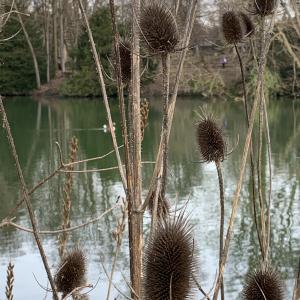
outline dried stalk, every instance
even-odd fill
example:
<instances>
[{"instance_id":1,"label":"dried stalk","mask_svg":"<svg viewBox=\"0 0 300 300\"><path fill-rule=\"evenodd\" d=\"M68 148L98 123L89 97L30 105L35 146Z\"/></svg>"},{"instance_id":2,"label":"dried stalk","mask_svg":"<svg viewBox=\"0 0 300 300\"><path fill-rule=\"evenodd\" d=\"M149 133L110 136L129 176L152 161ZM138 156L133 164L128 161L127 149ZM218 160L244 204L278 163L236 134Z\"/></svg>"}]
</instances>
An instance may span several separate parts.
<instances>
[{"instance_id":1,"label":"dried stalk","mask_svg":"<svg viewBox=\"0 0 300 300\"><path fill-rule=\"evenodd\" d=\"M132 120L131 134L132 140L132 191L132 197L128 202L128 220L129 238L130 260L130 266L131 284L133 289L136 293L131 292L131 297L136 300L141 294L142 253L143 241L143 215L138 213L137 210L141 203L142 182L141 165L141 128L140 99L140 48L138 20L135 17L132 23L132 47L131 51L132 55L131 60L131 68L132 72L131 77L131 82L130 113L133 114L128 117ZM132 0L131 2L132 16L139 16L140 8L140 0Z\"/></svg>"},{"instance_id":2,"label":"dried stalk","mask_svg":"<svg viewBox=\"0 0 300 300\"><path fill-rule=\"evenodd\" d=\"M5 295L7 300L13 300L13 291L14 275L13 268L14 270L14 266L10 261L7 267L7 273L6 290Z\"/></svg>"},{"instance_id":3,"label":"dried stalk","mask_svg":"<svg viewBox=\"0 0 300 300\"><path fill-rule=\"evenodd\" d=\"M162 61L163 83L163 87L164 109L163 115L162 134L162 142L163 146L162 157L162 181L160 195L161 193L161 199L165 199L166 180L167 174L167 170L168 148L168 125L170 124L168 119L169 101L169 90L170 68L170 54L168 53L162 55Z\"/></svg>"},{"instance_id":4,"label":"dried stalk","mask_svg":"<svg viewBox=\"0 0 300 300\"><path fill-rule=\"evenodd\" d=\"M71 196L73 181L72 174L70 173L66 173L66 180L64 188L63 211L63 220L62 229L65 229L70 228L70 221L71 203L72 205ZM72 137L72 138L69 143L70 145L70 155L69 153L70 158L69 162L71 163L75 162L77 154L78 148L78 140L76 137ZM68 232L63 232L59 239L59 254L61 258L64 256L65 249L68 236ZM68 170L72 171L74 169L74 165L68 166Z\"/></svg>"},{"instance_id":5,"label":"dried stalk","mask_svg":"<svg viewBox=\"0 0 300 300\"><path fill-rule=\"evenodd\" d=\"M38 231L38 234L59 234L67 232L70 232L75 230L80 229L90 224L94 223L98 221L103 217L114 209L120 206L117 204L107 210L97 217L94 218L82 224L64 229ZM15 223L11 220L7 220L0 223L0 228L6 226L12 226L20 230L30 233L34 233L34 231L32 229L26 228Z\"/></svg>"},{"instance_id":6,"label":"dried stalk","mask_svg":"<svg viewBox=\"0 0 300 300\"><path fill-rule=\"evenodd\" d=\"M256 197L256 193L255 174L254 161L253 148L253 144L252 139L251 137L250 154L250 161L251 173L252 191L252 195L253 215L254 221L258 237L259 245L260 245L261 253L263 254L262 238L261 237L260 230L258 224L257 218ZM242 61L240 53L236 44L234 44L235 48L238 58L240 66L242 80L243 86L244 102L244 106L246 118L247 126L249 129L249 119L248 104L248 100L246 88L246 83L244 71L243 61ZM251 41L250 40L252 48L253 47L252 40Z\"/></svg>"},{"instance_id":7,"label":"dried stalk","mask_svg":"<svg viewBox=\"0 0 300 300\"><path fill-rule=\"evenodd\" d=\"M102 71L102 66L99 58L97 52L92 33L90 27L88 19L83 6L81 0L77 0L79 5L80 10L83 17L84 21L87 31L89 39L90 45L94 60L98 75L98 78L102 93L102 95L106 111L108 122L109 128L111 133L113 145L115 150L120 174L123 186L125 191L126 191L127 187L126 179L125 177L121 159L118 147L115 133L113 129L113 123L110 108L106 91L104 79Z\"/></svg>"},{"instance_id":8,"label":"dried stalk","mask_svg":"<svg viewBox=\"0 0 300 300\"><path fill-rule=\"evenodd\" d=\"M31 205L30 199L19 161L14 142L11 132L9 123L6 114L1 96L0 97L0 110L2 114L3 119L3 123L11 149L12 154L14 159L18 175L21 186L22 192L25 199L26 204L30 219L34 236L46 271L52 290L54 298L54 300L58 300L58 296L52 275L50 269L39 235L38 231L35 217L33 209Z\"/></svg>"},{"instance_id":9,"label":"dried stalk","mask_svg":"<svg viewBox=\"0 0 300 300\"><path fill-rule=\"evenodd\" d=\"M127 212L127 204L126 201L122 207L122 216L118 223L116 230L113 233L113 238L114 238L116 242L115 253L113 260L111 272L109 280L109 286L108 288L106 300L109 300L110 293L113 279L113 275L115 270L116 263L120 250L122 243L123 235L125 228L125 224Z\"/></svg>"},{"instance_id":10,"label":"dried stalk","mask_svg":"<svg viewBox=\"0 0 300 300\"><path fill-rule=\"evenodd\" d=\"M60 156L60 160L59 167L56 168L53 172L43 179L32 188L28 191L28 195L32 195L36 190L42 186L49 180L62 171L62 169L70 167L80 163L83 163L102 159L115 152L114 150L111 151L101 156L82 160L76 161L72 163L65 163L63 162L61 150L59 145L57 141L56 144L58 148ZM25 201L24 196L9 213L6 218L4 218L2 222L12 217L12 216L17 210L24 202ZM119 148L123 146L122 144Z\"/></svg>"},{"instance_id":11,"label":"dried stalk","mask_svg":"<svg viewBox=\"0 0 300 300\"><path fill-rule=\"evenodd\" d=\"M222 280L223 273L224 271L229 249L230 242L233 230L234 222L236 217L239 204L241 190L244 177L247 160L248 153L250 145L253 127L257 108L259 99L258 94L259 88L261 84L259 80L256 93L251 112L247 134L244 147L240 169L239 179L237 185L234 195L232 203L232 209L228 227L224 245L223 253L220 267L218 273L216 284L213 297L213 300L217 300L219 290Z\"/></svg>"},{"instance_id":12,"label":"dried stalk","mask_svg":"<svg viewBox=\"0 0 300 300\"><path fill-rule=\"evenodd\" d=\"M224 185L222 173L222 169L219 161L215 163L218 175L219 186L220 198L220 216L221 214L220 221L220 233L219 240L220 238L219 247L219 267L220 267L223 250L224 236L224 226L225 222L224 217L225 213L224 204L225 206L224 191ZM221 282L221 299L223 300L225 299L224 286L223 276L222 275Z\"/></svg>"}]
</instances>

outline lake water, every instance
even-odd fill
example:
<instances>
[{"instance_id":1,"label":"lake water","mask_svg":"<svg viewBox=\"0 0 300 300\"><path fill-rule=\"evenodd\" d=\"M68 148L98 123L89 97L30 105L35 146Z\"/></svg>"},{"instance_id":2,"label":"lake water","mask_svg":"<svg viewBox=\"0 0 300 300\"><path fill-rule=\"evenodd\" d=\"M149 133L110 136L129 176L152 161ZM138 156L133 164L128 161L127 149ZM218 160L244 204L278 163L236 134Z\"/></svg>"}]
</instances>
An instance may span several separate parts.
<instances>
[{"instance_id":1,"label":"lake water","mask_svg":"<svg viewBox=\"0 0 300 300\"><path fill-rule=\"evenodd\" d=\"M231 202L237 181L242 149L246 130L242 102L183 98L178 100L171 136L169 162L168 197L173 204L178 199L179 205L189 200L187 212L190 216L199 253L199 276L201 284L206 291L210 290L214 282L218 262L219 228L219 200L218 183L214 164L193 164L199 157L195 136L196 109L204 106L213 112L218 121L224 128L230 149L240 136L239 146L223 163L226 203L226 229L231 207ZM15 98L4 101L27 186L31 187L54 170L58 163L55 141L60 143L66 161L68 153L68 142L74 134L79 140L79 159L95 157L109 152L112 148L110 134L99 129L106 121L104 106L99 100L48 100L42 99L38 102L28 98ZM271 101L268 106L273 158L273 192L271 254L273 264L280 271L286 287L286 300L291 298L300 250L300 103L285 99ZM47 286L46 275L32 234L11 228L2 228L0 236L0 299L4 299L7 262L11 260L15 265L14 299L44 299L46 292L39 286L34 276L42 286ZM241 196L241 201L224 277L227 300L239 299L246 272L254 269L259 261L259 253L249 197L249 172L247 172ZM88 283L94 284L98 281L96 288L89 293L89 300L106 299L107 279L100 263L110 270L115 244L111 234L120 215L119 210L115 210L99 221L69 235L68 250L77 244L84 249L88 262ZM71 226L80 224L98 215L116 203L118 196L124 195L118 171L73 174ZM62 206L65 175L60 173L32 195L32 201L40 230L60 229L62 221ZM0 129L0 219L4 219L20 197L19 186L14 165L3 129ZM152 99L149 122L143 143L143 161L153 161L159 143L162 102ZM129 277L128 243L126 231L113 282L125 293L130 295L122 276ZM59 259L58 250L58 239L56 235L42 235L42 241L54 274ZM80 169L104 168L117 165L113 154L102 160L80 165ZM26 227L30 227L27 211L23 206L16 215L15 222ZM117 140L121 143L121 131L118 120L118 104L112 101L112 112L116 125ZM143 169L143 187L147 188L152 172L152 164L144 164ZM263 179L266 187L263 193L267 194L268 170L266 148L263 152ZM124 299L114 288L110 299ZM145 233L149 232L149 214L145 215ZM197 299L203 298L199 293Z\"/></svg>"}]
</instances>

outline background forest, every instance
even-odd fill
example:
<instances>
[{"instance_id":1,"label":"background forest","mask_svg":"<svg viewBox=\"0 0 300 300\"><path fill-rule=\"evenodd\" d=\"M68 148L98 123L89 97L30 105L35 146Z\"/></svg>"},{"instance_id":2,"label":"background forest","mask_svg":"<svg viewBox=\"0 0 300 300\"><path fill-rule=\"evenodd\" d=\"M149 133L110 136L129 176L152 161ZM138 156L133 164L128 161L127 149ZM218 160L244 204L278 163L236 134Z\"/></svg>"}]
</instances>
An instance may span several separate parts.
<instances>
[{"instance_id":1,"label":"background forest","mask_svg":"<svg viewBox=\"0 0 300 300\"><path fill-rule=\"evenodd\" d=\"M31 94L36 88L40 88L40 84L44 85L39 94L69 96L100 96L100 90L97 83L95 70L91 53L76 1L42 0L30 1L16 1L18 9L25 13L22 17L27 33L30 39L37 62L37 69L35 70L32 58L32 54L29 50L24 33L21 29L20 21L16 15L9 18L6 25L0 31L0 40L4 40L8 37L16 35L1 45L0 50L1 67L0 78L0 92L5 95ZM190 51L185 65L183 78L180 85L179 95L225 95L240 96L236 91L241 89L236 89L241 83L237 70L237 57L234 51L224 43L220 25L221 15L228 6L246 8L245 2L236 1L230 4L220 1L213 2L201 0L198 6L198 11L190 43ZM295 0L282 1L275 22L274 33L268 56L266 75L266 88L276 95L291 95L299 94L300 42L299 34L300 30L299 3ZM112 32L108 5L102 1L85 1L84 5L87 12L99 55L101 55L109 95L116 95L116 84L112 70ZM145 70L143 78L144 86L142 91L144 95L158 94L159 90L159 77L157 73L159 61L152 57L142 60ZM124 40L130 36L130 26L129 4L124 1L117 4L117 14L120 33ZM253 63L250 44L246 43L240 46L247 70L246 76L248 86L254 85L256 77L255 70L251 67ZM186 1L180 1L179 13L177 17L179 26L182 30L187 10ZM0 10L9 11L9 1L2 0ZM221 69L221 59L225 56L228 62L225 69ZM171 79L176 66L176 56L171 64ZM35 71L39 73L41 84L37 83ZM177 5L175 0L171 5Z\"/></svg>"}]
</instances>

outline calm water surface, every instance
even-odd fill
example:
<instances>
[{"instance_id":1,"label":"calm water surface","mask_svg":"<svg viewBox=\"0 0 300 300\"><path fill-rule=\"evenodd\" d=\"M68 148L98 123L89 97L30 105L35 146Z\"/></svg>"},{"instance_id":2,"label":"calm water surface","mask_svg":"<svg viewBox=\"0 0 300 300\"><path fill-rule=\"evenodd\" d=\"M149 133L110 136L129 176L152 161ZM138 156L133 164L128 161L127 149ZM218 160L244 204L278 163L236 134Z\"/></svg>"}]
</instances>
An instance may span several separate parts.
<instances>
[{"instance_id":1,"label":"calm water surface","mask_svg":"<svg viewBox=\"0 0 300 300\"><path fill-rule=\"evenodd\" d=\"M218 259L219 205L216 171L213 164L196 164L191 161L199 159L194 126L197 119L194 111L200 106L206 106L224 127L230 148L234 145L238 135L240 139L239 147L226 159L223 165L226 201L226 221L228 222L232 197L237 181L239 165L246 130L242 102L202 101L198 99L185 98L178 101L171 137L169 164L168 197L173 204L178 198L179 204L183 204L189 199L188 209L199 253L199 276L203 287L207 292L211 288L215 277ZM28 187L31 187L53 170L58 163L55 141L59 141L66 159L68 151L68 140L75 135L79 140L79 159L89 158L107 153L112 149L110 134L100 129L106 122L104 106L97 100L42 100L38 102L28 98L9 99L5 103L20 160ZM273 159L273 193L271 255L273 263L280 271L285 281L286 289L286 299L291 299L295 273L300 251L300 103L289 100L275 100L269 103L269 113ZM12 228L1 229L0 242L0 299L3 299L7 263L10 259L15 265L14 300L30 299L39 300L44 298L46 293L35 280L34 275L42 286L47 286L46 275L32 235ZM226 300L240 299L241 286L248 270L253 270L259 261L259 254L256 236L251 216L251 207L249 203L249 172L247 172L241 197L241 201L225 274ZM74 231L69 235L68 249L75 245L83 247L88 260L88 282L94 284L98 281L96 288L88 294L91 300L106 299L107 279L103 271L101 263L110 271L115 244L111 234L120 215L119 211L115 210L95 224L90 225L79 231ZM72 196L71 226L80 224L99 214L115 204L119 196L124 195L117 170L98 173L75 174ZM61 227L62 215L63 186L65 181L65 174L60 174L34 193L32 201L40 229L57 229ZM3 219L17 202L20 196L18 180L3 129L0 129L0 218ZM152 99L149 125L146 129L143 144L143 160L153 161L160 140L161 103ZM114 282L124 293L130 294L122 276L128 277L129 262L128 257L128 242L125 237L117 264ZM42 239L53 273L59 261L57 235L44 235ZM80 169L104 168L117 165L113 154L103 160L82 165ZM27 211L23 206L17 213L15 222L26 227L30 227ZM267 196L268 170L266 149L263 148L263 178L265 185L264 192ZM118 105L112 102L112 112L116 125L117 137L121 144L121 132L118 122ZM147 188L151 175L153 166L148 164L143 166L143 186ZM114 288L110 299L124 299ZM149 215L145 216L145 234L149 231Z\"/></svg>"}]
</instances>

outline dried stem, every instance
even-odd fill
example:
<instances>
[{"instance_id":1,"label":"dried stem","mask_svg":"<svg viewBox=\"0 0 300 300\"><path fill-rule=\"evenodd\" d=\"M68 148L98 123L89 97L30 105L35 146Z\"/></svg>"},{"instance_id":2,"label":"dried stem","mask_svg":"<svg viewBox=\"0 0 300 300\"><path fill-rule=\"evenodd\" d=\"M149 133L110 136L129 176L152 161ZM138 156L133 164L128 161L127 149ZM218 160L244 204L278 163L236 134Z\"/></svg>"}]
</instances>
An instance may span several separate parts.
<instances>
[{"instance_id":1,"label":"dried stem","mask_svg":"<svg viewBox=\"0 0 300 300\"><path fill-rule=\"evenodd\" d=\"M71 194L73 182L72 173L66 173L66 180L64 188L63 209L63 218L62 229L65 229L70 228L70 219L71 205L72 203L71 198ZM70 145L70 155L69 153L70 158L69 162L71 163L75 161L76 159L78 148L78 140L76 137L72 137L72 138L69 143ZM68 236L68 232L63 232L59 239L59 254L61 258L64 256L65 248ZM70 165L67 169L71 171L74 169L74 165Z\"/></svg>"},{"instance_id":2,"label":"dried stem","mask_svg":"<svg viewBox=\"0 0 300 300\"><path fill-rule=\"evenodd\" d=\"M107 214L116 208L119 207L119 204L117 204L107 210L97 217L90 220L82 224L64 229L54 230L50 230L38 231L38 234L59 234L67 232L70 232L84 227L90 224L94 223L98 221ZM20 230L25 231L29 233L34 233L34 231L32 229L26 228L15 223L11 220L7 220L0 223L0 228L6 226L12 226Z\"/></svg>"},{"instance_id":3,"label":"dried stem","mask_svg":"<svg viewBox=\"0 0 300 300\"><path fill-rule=\"evenodd\" d=\"M102 66L99 59L94 41L92 33L90 27L88 19L83 6L81 0L78 0L79 7L84 20L88 35L91 49L94 59L95 65L97 70L99 83L101 88L103 98L107 116L109 128L111 133L113 145L115 150L120 174L123 186L125 191L126 191L127 187L126 179L125 177L121 159L118 147L115 133L113 129L113 123L110 108L106 91L105 84L102 71Z\"/></svg>"},{"instance_id":4,"label":"dried stem","mask_svg":"<svg viewBox=\"0 0 300 300\"><path fill-rule=\"evenodd\" d=\"M2 99L0 95L0 110L2 114L3 119L3 123L11 149L12 154L14 159L18 175L21 186L22 192L25 199L26 204L30 219L34 236L46 271L51 287L53 292L54 300L58 300L58 296L52 275L50 269L47 258L40 239L36 223L34 212L30 201L30 197L28 193L22 170L19 161L11 131L9 124L3 104Z\"/></svg>"},{"instance_id":5,"label":"dried stem","mask_svg":"<svg viewBox=\"0 0 300 300\"><path fill-rule=\"evenodd\" d=\"M218 296L219 289L222 281L222 276L224 271L229 249L230 242L233 230L234 223L236 218L240 198L240 194L244 177L247 160L248 153L251 141L252 132L259 98L258 95L259 88L261 84L259 80L255 98L253 104L249 122L249 127L247 133L240 168L240 172L238 181L235 193L233 198L232 205L232 209L226 236L225 241L222 259L217 278L216 286L214 291L213 300L217 300Z\"/></svg>"},{"instance_id":6,"label":"dried stem","mask_svg":"<svg viewBox=\"0 0 300 300\"><path fill-rule=\"evenodd\" d=\"M168 126L172 126L168 119L169 101L169 90L170 68L170 55L171 54L167 53L162 55L162 61L163 83L163 89L164 109L163 113L162 132L162 142L163 146L162 157L162 179L161 190L160 195L161 193L161 199L165 199L166 180L167 174L167 170L168 148L168 133L169 131Z\"/></svg>"},{"instance_id":7,"label":"dried stem","mask_svg":"<svg viewBox=\"0 0 300 300\"><path fill-rule=\"evenodd\" d=\"M253 146L252 139L251 137L250 154L250 164L251 170L252 194L253 216L254 221L258 237L259 244L260 246L261 252L263 255L263 249L260 231L258 224L257 217L256 198L256 194L255 173L254 163ZM243 87L244 101L244 106L246 118L247 126L249 129L249 119L248 104L248 100L246 88L246 82L245 78L243 62L238 48L236 44L235 43L235 48L238 58L240 66ZM254 46L252 45L252 41L251 40L251 45Z\"/></svg>"},{"instance_id":8,"label":"dried stem","mask_svg":"<svg viewBox=\"0 0 300 300\"><path fill-rule=\"evenodd\" d=\"M224 185L222 173L221 163L219 162L220 161L216 162L216 167L218 175L219 186L220 198L220 233L219 240L220 238L219 249L219 266L220 268L223 250L224 236L224 225L225 221L224 218L225 212L224 205L225 207L224 189ZM224 281L222 276L221 281L221 299L223 300L225 299L224 286Z\"/></svg>"},{"instance_id":9,"label":"dried stem","mask_svg":"<svg viewBox=\"0 0 300 300\"><path fill-rule=\"evenodd\" d=\"M139 34L140 32L137 18L134 16L139 16L140 10L140 0L131 0L131 10L133 18L132 27L131 72L131 82L130 113L129 118L132 120L131 125L131 146L130 146L132 158L132 192L131 197L128 201L128 219L129 241L130 263L130 268L131 284L133 289L136 293L131 292L131 297L134 299L138 299L141 294L142 253L143 243L143 215L138 213L137 210L141 203L142 183L141 160L141 137L140 90L140 47Z\"/></svg>"},{"instance_id":10,"label":"dried stem","mask_svg":"<svg viewBox=\"0 0 300 300\"><path fill-rule=\"evenodd\" d=\"M116 243L115 250L115 254L113 260L111 272L109 280L109 286L108 288L106 300L109 300L110 293L112 284L114 271L115 271L116 263L120 250L122 243L123 235L125 228L125 224L127 212L127 203L125 202L122 208L122 216L118 223L116 230L113 233L113 238L115 239Z\"/></svg>"}]
</instances>

